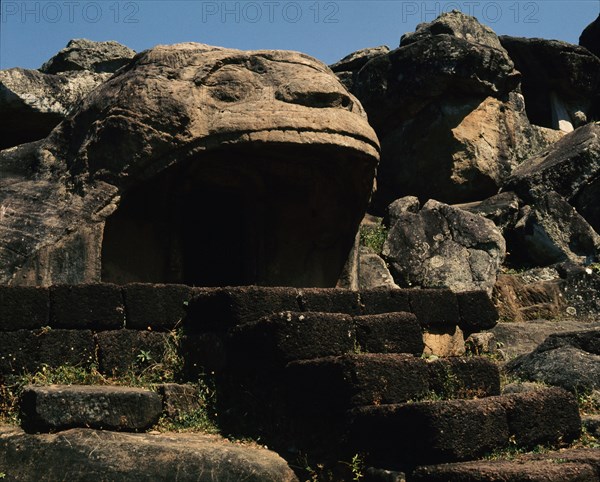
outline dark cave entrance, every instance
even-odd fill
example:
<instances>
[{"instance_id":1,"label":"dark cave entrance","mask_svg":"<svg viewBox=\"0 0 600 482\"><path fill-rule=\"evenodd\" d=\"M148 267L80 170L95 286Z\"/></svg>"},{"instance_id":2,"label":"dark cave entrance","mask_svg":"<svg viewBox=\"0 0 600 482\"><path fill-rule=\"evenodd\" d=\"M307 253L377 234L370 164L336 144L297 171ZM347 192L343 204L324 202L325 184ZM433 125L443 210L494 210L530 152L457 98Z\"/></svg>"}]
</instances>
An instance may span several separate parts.
<instances>
[{"instance_id":1,"label":"dark cave entrance","mask_svg":"<svg viewBox=\"0 0 600 482\"><path fill-rule=\"evenodd\" d=\"M106 220L102 252L102 281L123 284L133 282L180 283L197 286L279 285L294 286L335 286L354 239L355 232L366 207L365 182L369 184L369 163L350 158L344 150L305 146L280 146L274 154L272 148L223 149L187 160L165 170L150 180L126 192L117 211Z\"/></svg>"}]
</instances>

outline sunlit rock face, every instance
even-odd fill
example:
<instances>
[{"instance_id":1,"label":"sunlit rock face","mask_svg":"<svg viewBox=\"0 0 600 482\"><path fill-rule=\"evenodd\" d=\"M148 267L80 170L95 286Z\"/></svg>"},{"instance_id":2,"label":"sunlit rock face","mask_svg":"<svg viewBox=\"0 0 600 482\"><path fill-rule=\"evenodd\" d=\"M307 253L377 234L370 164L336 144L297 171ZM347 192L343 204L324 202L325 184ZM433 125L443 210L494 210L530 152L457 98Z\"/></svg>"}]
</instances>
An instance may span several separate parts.
<instances>
[{"instance_id":1,"label":"sunlit rock face","mask_svg":"<svg viewBox=\"0 0 600 482\"><path fill-rule=\"evenodd\" d=\"M197 44L160 46L142 53L84 100L79 109L43 140L0 152L0 283L45 285L61 282L111 281L178 282L203 286L252 284L310 286L334 286L354 240L355 232L368 204L379 154L378 141L361 106L325 65L303 54L279 51L239 51Z\"/></svg>"},{"instance_id":2,"label":"sunlit rock face","mask_svg":"<svg viewBox=\"0 0 600 482\"><path fill-rule=\"evenodd\" d=\"M38 70L15 68L0 71L0 133L0 150L45 138L63 120L74 111L77 105L96 87L111 77L114 72L128 63L135 55L134 51L114 41L98 42L82 39L74 39L69 42L67 46L50 59Z\"/></svg>"},{"instance_id":3,"label":"sunlit rock face","mask_svg":"<svg viewBox=\"0 0 600 482\"><path fill-rule=\"evenodd\" d=\"M516 166L556 140L552 131L531 125L526 115L524 99L520 92L520 75L496 34L473 18L456 10L443 14L432 22L419 25L415 32L404 35L398 48L389 52L380 49L370 53L358 52L354 56L367 60L364 65L342 61L332 66L362 103L381 142L382 152L377 178L377 190L370 210L372 214L383 215L387 206L396 199L407 196L417 196L423 204L430 198L449 204L477 201L494 195Z\"/></svg>"}]
</instances>

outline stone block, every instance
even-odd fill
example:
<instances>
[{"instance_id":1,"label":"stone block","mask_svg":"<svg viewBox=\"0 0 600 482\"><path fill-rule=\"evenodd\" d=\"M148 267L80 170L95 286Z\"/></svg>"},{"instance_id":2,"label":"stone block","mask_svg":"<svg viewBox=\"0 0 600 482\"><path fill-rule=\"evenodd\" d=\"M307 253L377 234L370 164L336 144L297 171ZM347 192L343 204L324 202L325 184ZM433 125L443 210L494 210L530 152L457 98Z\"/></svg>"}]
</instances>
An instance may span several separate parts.
<instances>
[{"instance_id":1,"label":"stone block","mask_svg":"<svg viewBox=\"0 0 600 482\"><path fill-rule=\"evenodd\" d=\"M359 291L362 307L362 311L365 315L386 313L399 312L411 312L411 309L408 297L408 290L383 288L373 288Z\"/></svg>"},{"instance_id":2,"label":"stone block","mask_svg":"<svg viewBox=\"0 0 600 482\"><path fill-rule=\"evenodd\" d=\"M247 323L256 321L275 312L286 311L298 311L299 307L297 299L298 293L296 288L272 288L252 286L245 287L207 289L199 293L190 300L188 308L188 313L184 321L184 327L188 333L212 331L226 331L230 328Z\"/></svg>"},{"instance_id":3,"label":"stone block","mask_svg":"<svg viewBox=\"0 0 600 482\"><path fill-rule=\"evenodd\" d=\"M367 315L354 318L358 343L363 352L378 353L408 353L421 356L424 348L423 337L420 324L413 314L404 312L375 315Z\"/></svg>"},{"instance_id":4,"label":"stone block","mask_svg":"<svg viewBox=\"0 0 600 482\"><path fill-rule=\"evenodd\" d=\"M126 328L140 330L169 331L182 325L182 321L186 314L188 304L193 295L193 288L182 285L168 285L135 283L127 285L123 289L126 311Z\"/></svg>"},{"instance_id":5,"label":"stone block","mask_svg":"<svg viewBox=\"0 0 600 482\"><path fill-rule=\"evenodd\" d=\"M240 326L233 330L229 342L229 355L236 368L247 369L258 366L270 368L283 368L285 364L291 361L352 353L358 348L353 320L349 315L333 313L303 313L281 312L264 318L256 322Z\"/></svg>"},{"instance_id":6,"label":"stone block","mask_svg":"<svg viewBox=\"0 0 600 482\"><path fill-rule=\"evenodd\" d=\"M109 375L121 375L131 371L137 373L156 363L162 363L167 352L168 335L164 333L122 329L111 331L104 331L96 334L98 349L99 370L103 373Z\"/></svg>"},{"instance_id":7,"label":"stone block","mask_svg":"<svg viewBox=\"0 0 600 482\"><path fill-rule=\"evenodd\" d=\"M86 366L96 362L94 338L91 330L40 329L42 330L21 330L10 332L0 332L0 374L10 374L33 373L40 369L44 364L52 368L64 365L79 366Z\"/></svg>"},{"instance_id":8,"label":"stone block","mask_svg":"<svg viewBox=\"0 0 600 482\"><path fill-rule=\"evenodd\" d=\"M407 477L406 482L520 482L524 481L533 482L590 482L597 480L593 468L586 464L571 463L548 461L494 460L496 461L476 461L420 467Z\"/></svg>"},{"instance_id":9,"label":"stone block","mask_svg":"<svg viewBox=\"0 0 600 482\"><path fill-rule=\"evenodd\" d=\"M24 429L29 432L45 432L80 427L119 431L134 431L145 430L157 422L162 410L161 397L155 392L138 388L113 386L71 385L50 385L48 386L28 386L24 388L20 400L21 416Z\"/></svg>"},{"instance_id":10,"label":"stone block","mask_svg":"<svg viewBox=\"0 0 600 482\"><path fill-rule=\"evenodd\" d=\"M456 293L446 289L413 289L408 291L411 310L415 315L423 327L454 326L458 325L460 321L460 315Z\"/></svg>"},{"instance_id":11,"label":"stone block","mask_svg":"<svg viewBox=\"0 0 600 482\"><path fill-rule=\"evenodd\" d=\"M84 285L55 285L50 288L50 327L55 328L71 328L78 329L107 330L122 328L125 322L125 316L122 293L118 286L110 284L88 284Z\"/></svg>"},{"instance_id":12,"label":"stone block","mask_svg":"<svg viewBox=\"0 0 600 482\"><path fill-rule=\"evenodd\" d=\"M469 334L491 329L497 324L499 316L498 311L488 294L484 291L470 291L466 292L456 293L460 315L460 320L459 325L463 332Z\"/></svg>"},{"instance_id":13,"label":"stone block","mask_svg":"<svg viewBox=\"0 0 600 482\"><path fill-rule=\"evenodd\" d=\"M299 310L305 312L340 313L354 315L360 315L361 311L358 292L347 289L308 288L298 289L298 296Z\"/></svg>"},{"instance_id":14,"label":"stone block","mask_svg":"<svg viewBox=\"0 0 600 482\"><path fill-rule=\"evenodd\" d=\"M192 385L185 385L174 383L166 383L158 386L158 392L162 398L163 410L164 414L170 417L176 417L177 415L192 412L201 409L204 405L199 396L198 386Z\"/></svg>"},{"instance_id":15,"label":"stone block","mask_svg":"<svg viewBox=\"0 0 600 482\"><path fill-rule=\"evenodd\" d=\"M22 287L0 286L0 331L13 331L25 329L36 329L44 327L49 324L49 296L47 288L33 287Z\"/></svg>"}]
</instances>

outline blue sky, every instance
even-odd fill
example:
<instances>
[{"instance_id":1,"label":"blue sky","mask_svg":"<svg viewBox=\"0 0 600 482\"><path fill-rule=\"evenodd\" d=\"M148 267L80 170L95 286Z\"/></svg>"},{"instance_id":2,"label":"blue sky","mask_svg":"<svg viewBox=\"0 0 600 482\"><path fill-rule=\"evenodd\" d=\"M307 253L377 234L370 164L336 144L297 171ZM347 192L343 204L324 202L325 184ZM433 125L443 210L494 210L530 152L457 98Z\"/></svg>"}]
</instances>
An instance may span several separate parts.
<instances>
[{"instance_id":1,"label":"blue sky","mask_svg":"<svg viewBox=\"0 0 600 482\"><path fill-rule=\"evenodd\" d=\"M441 12L456 8L473 15L500 34L558 39L576 43L583 28L600 14L600 0L546 0L532 1L498 0L435 1L379 0L296 1L276 0L239 1L157 0L119 1L113 0L91 1L20 1L0 0L0 69L15 67L37 68L74 38L88 38L94 40L116 40L138 51L160 44L190 41L243 49L285 49L302 51L328 63L332 63L349 53L361 48L385 44L395 49L402 34L413 30L419 22L432 20Z\"/></svg>"}]
</instances>

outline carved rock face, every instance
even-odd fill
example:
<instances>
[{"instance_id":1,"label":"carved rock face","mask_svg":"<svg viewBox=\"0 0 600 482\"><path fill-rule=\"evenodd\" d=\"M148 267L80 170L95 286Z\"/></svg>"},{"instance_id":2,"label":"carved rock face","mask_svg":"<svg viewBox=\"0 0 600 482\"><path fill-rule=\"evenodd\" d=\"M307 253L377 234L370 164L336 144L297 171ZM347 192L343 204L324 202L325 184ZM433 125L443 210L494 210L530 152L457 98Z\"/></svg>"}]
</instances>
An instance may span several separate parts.
<instances>
[{"instance_id":1,"label":"carved rock face","mask_svg":"<svg viewBox=\"0 0 600 482\"><path fill-rule=\"evenodd\" d=\"M37 284L99 280L121 282L135 281L178 282L201 285L240 284L281 284L305 286L334 286L369 198L378 157L378 142L358 101L349 94L326 66L300 53L273 51L244 52L196 44L161 46L139 54L132 63L88 96L79 109L38 146L25 146L0 153L0 171L10 173L12 190L19 200L44 187L46 212L38 215L54 221L29 229L23 219L24 202L11 216L0 217L0 259L12 258L0 266L1 282ZM4 240L2 229L21 229L29 238L12 245ZM86 230L85 241L72 244L67 239ZM0 199L4 209L11 209L11 198ZM25 169L26 161L14 162L21 157L27 158L32 169ZM79 202L85 209L71 207Z\"/></svg>"}]
</instances>

